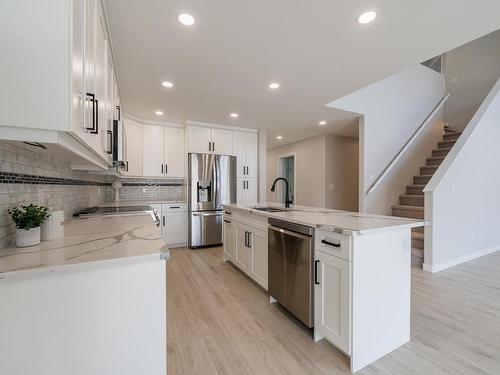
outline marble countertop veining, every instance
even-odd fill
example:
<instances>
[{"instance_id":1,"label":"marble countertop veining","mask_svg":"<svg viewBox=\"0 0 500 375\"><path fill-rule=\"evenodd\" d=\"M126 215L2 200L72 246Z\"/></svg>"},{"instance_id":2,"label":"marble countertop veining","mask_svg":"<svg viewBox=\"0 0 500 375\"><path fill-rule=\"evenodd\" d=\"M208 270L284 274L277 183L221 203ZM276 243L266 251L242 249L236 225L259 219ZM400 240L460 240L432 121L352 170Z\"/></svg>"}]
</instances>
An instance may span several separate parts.
<instances>
[{"instance_id":1,"label":"marble countertop veining","mask_svg":"<svg viewBox=\"0 0 500 375\"><path fill-rule=\"evenodd\" d=\"M74 218L65 221L65 234L62 239L47 241L42 241L40 245L23 248L12 247L8 248L0 248L0 279L9 277L14 273L31 270L50 269L56 267L102 261L110 261L118 264L122 261L143 261L147 259L168 259L169 254L159 229L149 213L124 216L102 216L82 219Z\"/></svg>"},{"instance_id":2,"label":"marble countertop veining","mask_svg":"<svg viewBox=\"0 0 500 375\"><path fill-rule=\"evenodd\" d=\"M301 206L293 206L289 209L283 212L274 212L260 211L248 206L236 204L230 204L225 206L227 207L248 212L267 217L271 217L305 225L332 231L337 231L349 235L361 235L390 230L403 229L410 229L427 225L426 221L391 216L368 214L322 208ZM256 207L266 206L283 208L283 204L269 203L261 203Z\"/></svg>"}]
</instances>

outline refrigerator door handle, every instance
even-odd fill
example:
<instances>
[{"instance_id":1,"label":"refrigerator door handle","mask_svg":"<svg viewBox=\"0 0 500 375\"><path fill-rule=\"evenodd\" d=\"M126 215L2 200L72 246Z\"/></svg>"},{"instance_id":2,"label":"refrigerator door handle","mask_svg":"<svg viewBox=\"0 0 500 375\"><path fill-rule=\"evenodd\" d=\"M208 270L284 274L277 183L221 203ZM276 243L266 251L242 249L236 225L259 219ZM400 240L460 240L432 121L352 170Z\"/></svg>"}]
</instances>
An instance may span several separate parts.
<instances>
[{"instance_id":1,"label":"refrigerator door handle","mask_svg":"<svg viewBox=\"0 0 500 375\"><path fill-rule=\"evenodd\" d=\"M215 216L222 216L222 212L220 211L216 211L218 212L208 212L210 213L204 212L194 212L193 211L192 216L200 216L204 217Z\"/></svg>"}]
</instances>

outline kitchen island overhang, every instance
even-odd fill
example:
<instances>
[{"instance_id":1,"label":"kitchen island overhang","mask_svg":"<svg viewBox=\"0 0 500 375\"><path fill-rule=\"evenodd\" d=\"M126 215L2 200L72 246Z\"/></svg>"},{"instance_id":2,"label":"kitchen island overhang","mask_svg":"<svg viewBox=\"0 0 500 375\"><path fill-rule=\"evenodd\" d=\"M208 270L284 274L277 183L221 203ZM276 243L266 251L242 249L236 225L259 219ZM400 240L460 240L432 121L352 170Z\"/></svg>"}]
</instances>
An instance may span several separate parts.
<instances>
[{"instance_id":1,"label":"kitchen island overhang","mask_svg":"<svg viewBox=\"0 0 500 375\"><path fill-rule=\"evenodd\" d=\"M135 374L139 373L166 374L166 331L166 263L170 255L150 214L134 216L75 219L67 221L65 238L59 240L43 242L40 246L22 249L10 248L0 250L0 373L16 375L37 374Z\"/></svg>"}]
</instances>

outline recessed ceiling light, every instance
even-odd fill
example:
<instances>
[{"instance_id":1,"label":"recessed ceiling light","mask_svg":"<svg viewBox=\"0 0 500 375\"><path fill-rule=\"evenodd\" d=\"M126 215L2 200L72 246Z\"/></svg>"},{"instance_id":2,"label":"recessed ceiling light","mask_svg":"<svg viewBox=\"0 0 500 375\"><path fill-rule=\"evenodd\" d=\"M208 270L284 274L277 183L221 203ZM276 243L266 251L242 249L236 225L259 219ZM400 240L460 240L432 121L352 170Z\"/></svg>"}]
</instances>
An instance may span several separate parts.
<instances>
[{"instance_id":1,"label":"recessed ceiling light","mask_svg":"<svg viewBox=\"0 0 500 375\"><path fill-rule=\"evenodd\" d=\"M183 14L179 14L178 19L179 22L184 25L188 26L192 26L195 22L195 18L191 15L186 13L181 13Z\"/></svg>"},{"instance_id":2,"label":"recessed ceiling light","mask_svg":"<svg viewBox=\"0 0 500 375\"><path fill-rule=\"evenodd\" d=\"M232 113L231 112L230 117L234 118L238 118L239 117L238 113Z\"/></svg>"},{"instance_id":3,"label":"recessed ceiling light","mask_svg":"<svg viewBox=\"0 0 500 375\"><path fill-rule=\"evenodd\" d=\"M168 81L164 81L160 84L163 84L161 85L168 88L172 88L173 87L173 83Z\"/></svg>"},{"instance_id":4,"label":"recessed ceiling light","mask_svg":"<svg viewBox=\"0 0 500 375\"><path fill-rule=\"evenodd\" d=\"M276 136L276 139L279 140L283 139L283 137L281 136Z\"/></svg>"},{"instance_id":5,"label":"recessed ceiling light","mask_svg":"<svg viewBox=\"0 0 500 375\"><path fill-rule=\"evenodd\" d=\"M158 111L160 110L156 111L155 110L155 114L159 116L163 116L164 112L162 111Z\"/></svg>"},{"instance_id":6,"label":"recessed ceiling light","mask_svg":"<svg viewBox=\"0 0 500 375\"><path fill-rule=\"evenodd\" d=\"M358 22L361 24L367 24L375 20L377 14L375 11L371 10L372 11L367 11L361 14L358 18Z\"/></svg>"},{"instance_id":7,"label":"recessed ceiling light","mask_svg":"<svg viewBox=\"0 0 500 375\"><path fill-rule=\"evenodd\" d=\"M328 124L327 123L326 121L322 120L321 122L320 120L318 124L323 126L324 125Z\"/></svg>"},{"instance_id":8,"label":"recessed ceiling light","mask_svg":"<svg viewBox=\"0 0 500 375\"><path fill-rule=\"evenodd\" d=\"M278 89L280 86L280 84L276 82L273 82L269 84L269 88L272 89Z\"/></svg>"}]
</instances>

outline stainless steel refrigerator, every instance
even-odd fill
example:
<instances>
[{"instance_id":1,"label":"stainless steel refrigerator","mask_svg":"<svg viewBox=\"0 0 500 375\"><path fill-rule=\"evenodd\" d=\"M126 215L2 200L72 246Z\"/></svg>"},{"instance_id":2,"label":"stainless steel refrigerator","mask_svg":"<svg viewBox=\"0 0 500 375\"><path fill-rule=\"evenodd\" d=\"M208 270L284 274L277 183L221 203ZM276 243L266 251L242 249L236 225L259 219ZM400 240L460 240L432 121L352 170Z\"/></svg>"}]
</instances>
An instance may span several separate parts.
<instances>
[{"instance_id":1,"label":"stainless steel refrigerator","mask_svg":"<svg viewBox=\"0 0 500 375\"><path fill-rule=\"evenodd\" d=\"M202 154L190 153L188 156L188 167L189 175L188 190L189 224L188 247L193 248L222 244L222 204L236 203L236 157L224 155Z\"/></svg>"}]
</instances>

